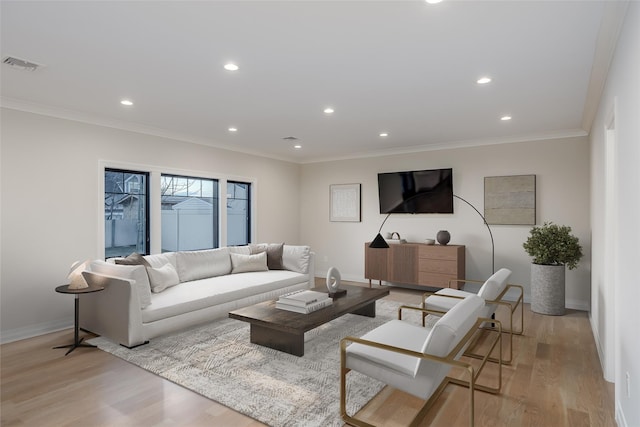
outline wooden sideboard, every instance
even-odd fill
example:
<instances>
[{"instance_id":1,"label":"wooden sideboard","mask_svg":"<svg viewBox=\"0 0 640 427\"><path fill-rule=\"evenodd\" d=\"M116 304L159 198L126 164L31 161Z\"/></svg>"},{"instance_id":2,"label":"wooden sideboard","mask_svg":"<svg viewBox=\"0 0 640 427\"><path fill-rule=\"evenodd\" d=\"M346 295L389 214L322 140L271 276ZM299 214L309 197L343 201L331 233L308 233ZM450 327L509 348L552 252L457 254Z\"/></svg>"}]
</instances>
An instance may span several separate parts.
<instances>
[{"instance_id":1,"label":"wooden sideboard","mask_svg":"<svg viewBox=\"0 0 640 427\"><path fill-rule=\"evenodd\" d=\"M465 279L465 245L431 245L415 243L391 244L389 248L369 248L369 243L365 243L365 278L369 279L369 285L374 280L406 284L437 287L449 287L449 279ZM458 283L452 282L451 287L458 289Z\"/></svg>"}]
</instances>

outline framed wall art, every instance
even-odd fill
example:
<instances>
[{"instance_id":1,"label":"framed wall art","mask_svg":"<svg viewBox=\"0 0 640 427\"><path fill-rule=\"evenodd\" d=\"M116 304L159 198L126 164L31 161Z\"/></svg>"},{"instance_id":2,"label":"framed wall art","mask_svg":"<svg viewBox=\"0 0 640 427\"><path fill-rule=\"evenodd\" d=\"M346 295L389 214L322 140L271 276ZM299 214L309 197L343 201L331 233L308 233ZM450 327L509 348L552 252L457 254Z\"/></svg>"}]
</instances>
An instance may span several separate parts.
<instances>
[{"instance_id":1,"label":"framed wall art","mask_svg":"<svg viewBox=\"0 0 640 427\"><path fill-rule=\"evenodd\" d=\"M536 225L536 175L518 175L516 176L507 176L485 177L484 186L484 215L488 224L505 225Z\"/></svg>"},{"instance_id":2,"label":"framed wall art","mask_svg":"<svg viewBox=\"0 0 640 427\"><path fill-rule=\"evenodd\" d=\"M361 222L361 184L332 184L330 187L330 221L335 222Z\"/></svg>"}]
</instances>

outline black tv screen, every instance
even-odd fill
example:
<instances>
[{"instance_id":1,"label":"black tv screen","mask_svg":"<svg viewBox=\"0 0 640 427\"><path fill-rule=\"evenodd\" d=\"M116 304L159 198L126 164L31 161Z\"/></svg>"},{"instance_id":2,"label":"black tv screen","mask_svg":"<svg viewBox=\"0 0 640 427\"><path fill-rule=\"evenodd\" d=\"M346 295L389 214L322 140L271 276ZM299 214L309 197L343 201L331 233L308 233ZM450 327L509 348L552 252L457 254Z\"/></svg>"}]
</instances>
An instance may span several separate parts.
<instances>
[{"instance_id":1,"label":"black tv screen","mask_svg":"<svg viewBox=\"0 0 640 427\"><path fill-rule=\"evenodd\" d=\"M453 214L453 192L452 169L444 169L383 173L378 173L378 182L380 213L438 213Z\"/></svg>"}]
</instances>

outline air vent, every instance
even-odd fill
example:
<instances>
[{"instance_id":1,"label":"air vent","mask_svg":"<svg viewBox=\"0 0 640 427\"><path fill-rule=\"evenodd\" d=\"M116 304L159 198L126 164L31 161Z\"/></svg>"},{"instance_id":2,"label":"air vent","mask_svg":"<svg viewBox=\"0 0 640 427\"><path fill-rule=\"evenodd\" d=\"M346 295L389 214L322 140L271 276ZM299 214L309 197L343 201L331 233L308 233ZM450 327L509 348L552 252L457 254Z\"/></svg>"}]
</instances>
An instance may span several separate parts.
<instances>
[{"instance_id":1,"label":"air vent","mask_svg":"<svg viewBox=\"0 0 640 427\"><path fill-rule=\"evenodd\" d=\"M9 56L6 56L2 62L13 67L27 71L34 71L41 66L41 65L25 60Z\"/></svg>"},{"instance_id":2,"label":"air vent","mask_svg":"<svg viewBox=\"0 0 640 427\"><path fill-rule=\"evenodd\" d=\"M300 139L294 136L288 136L281 139L289 141L296 141Z\"/></svg>"}]
</instances>

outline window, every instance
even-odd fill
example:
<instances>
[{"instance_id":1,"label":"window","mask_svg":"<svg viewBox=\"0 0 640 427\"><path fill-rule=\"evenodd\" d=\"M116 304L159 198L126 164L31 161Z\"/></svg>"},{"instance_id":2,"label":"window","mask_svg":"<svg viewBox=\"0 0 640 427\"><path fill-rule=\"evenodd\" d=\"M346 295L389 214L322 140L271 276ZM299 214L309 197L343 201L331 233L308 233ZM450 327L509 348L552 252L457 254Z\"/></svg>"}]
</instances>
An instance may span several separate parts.
<instances>
[{"instance_id":1,"label":"window","mask_svg":"<svg viewBox=\"0 0 640 427\"><path fill-rule=\"evenodd\" d=\"M105 169L104 213L105 217L105 257L127 256L134 252L149 254L148 178L148 173L111 169Z\"/></svg>"},{"instance_id":2,"label":"window","mask_svg":"<svg viewBox=\"0 0 640 427\"><path fill-rule=\"evenodd\" d=\"M251 220L250 209L250 203L251 183L228 181L227 186L227 243L229 246L234 245L245 245L250 243L250 224Z\"/></svg>"},{"instance_id":3,"label":"window","mask_svg":"<svg viewBox=\"0 0 640 427\"><path fill-rule=\"evenodd\" d=\"M218 232L218 181L214 180L162 174L161 179L161 227L162 231L161 248L163 252L185 250L195 250L215 248L219 245Z\"/></svg>"}]
</instances>

